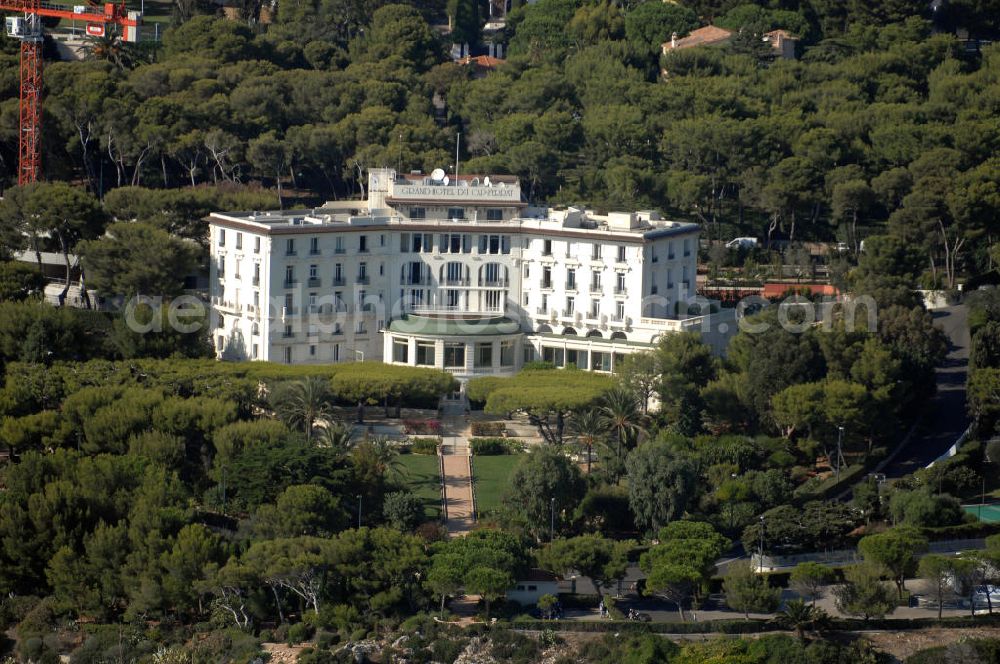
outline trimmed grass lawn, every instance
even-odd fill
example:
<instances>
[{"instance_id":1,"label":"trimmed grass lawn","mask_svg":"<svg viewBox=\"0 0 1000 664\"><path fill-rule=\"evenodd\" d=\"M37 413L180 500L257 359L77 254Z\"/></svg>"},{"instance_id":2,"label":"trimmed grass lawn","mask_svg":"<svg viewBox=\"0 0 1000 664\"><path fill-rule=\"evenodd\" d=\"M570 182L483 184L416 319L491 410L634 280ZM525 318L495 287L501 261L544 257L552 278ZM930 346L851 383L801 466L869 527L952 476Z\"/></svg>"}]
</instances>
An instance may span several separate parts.
<instances>
[{"instance_id":1,"label":"trimmed grass lawn","mask_svg":"<svg viewBox=\"0 0 1000 664\"><path fill-rule=\"evenodd\" d=\"M405 471L403 482L422 502L426 519L431 520L436 520L440 518L441 494L438 456L433 455L405 454L398 457Z\"/></svg>"},{"instance_id":2,"label":"trimmed grass lawn","mask_svg":"<svg viewBox=\"0 0 1000 664\"><path fill-rule=\"evenodd\" d=\"M501 499L508 487L510 475L523 455L503 455L501 456L476 456L473 460L473 467L477 506L480 516L499 510L501 503Z\"/></svg>"}]
</instances>

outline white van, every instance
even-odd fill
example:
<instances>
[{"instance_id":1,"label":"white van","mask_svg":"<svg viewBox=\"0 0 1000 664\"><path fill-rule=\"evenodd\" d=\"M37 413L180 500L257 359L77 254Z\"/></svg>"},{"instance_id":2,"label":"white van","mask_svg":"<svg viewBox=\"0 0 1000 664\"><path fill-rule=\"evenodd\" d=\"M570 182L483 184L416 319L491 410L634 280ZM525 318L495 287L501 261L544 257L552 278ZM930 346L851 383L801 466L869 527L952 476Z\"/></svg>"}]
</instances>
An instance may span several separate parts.
<instances>
[{"instance_id":1,"label":"white van","mask_svg":"<svg viewBox=\"0 0 1000 664\"><path fill-rule=\"evenodd\" d=\"M737 237L730 241L725 246L729 249L750 249L756 247L758 244L758 239L753 237Z\"/></svg>"}]
</instances>

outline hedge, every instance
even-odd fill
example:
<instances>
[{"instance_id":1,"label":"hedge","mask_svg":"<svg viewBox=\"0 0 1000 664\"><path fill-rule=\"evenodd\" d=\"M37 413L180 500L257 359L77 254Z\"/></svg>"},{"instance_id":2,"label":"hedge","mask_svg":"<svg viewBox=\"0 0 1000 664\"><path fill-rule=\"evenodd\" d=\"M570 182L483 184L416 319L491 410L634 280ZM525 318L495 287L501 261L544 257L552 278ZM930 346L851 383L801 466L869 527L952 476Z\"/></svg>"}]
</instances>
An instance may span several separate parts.
<instances>
[{"instance_id":1,"label":"hedge","mask_svg":"<svg viewBox=\"0 0 1000 664\"><path fill-rule=\"evenodd\" d=\"M506 424L503 422L490 422L474 421L471 425L471 432L473 436L480 437L493 437L502 436L506 431Z\"/></svg>"},{"instance_id":2,"label":"hedge","mask_svg":"<svg viewBox=\"0 0 1000 664\"><path fill-rule=\"evenodd\" d=\"M979 539L1000 533L1000 522L973 522L949 526L939 527L924 527L920 528L921 533L931 541L942 541L956 539Z\"/></svg>"},{"instance_id":3,"label":"hedge","mask_svg":"<svg viewBox=\"0 0 1000 664\"><path fill-rule=\"evenodd\" d=\"M474 456L497 456L521 453L525 448L524 442L520 440L501 438L470 438L469 445L471 451Z\"/></svg>"},{"instance_id":4,"label":"hedge","mask_svg":"<svg viewBox=\"0 0 1000 664\"><path fill-rule=\"evenodd\" d=\"M437 454L437 448L441 441L440 438L420 437L410 438L410 450L413 454L426 455L433 455Z\"/></svg>"}]
</instances>

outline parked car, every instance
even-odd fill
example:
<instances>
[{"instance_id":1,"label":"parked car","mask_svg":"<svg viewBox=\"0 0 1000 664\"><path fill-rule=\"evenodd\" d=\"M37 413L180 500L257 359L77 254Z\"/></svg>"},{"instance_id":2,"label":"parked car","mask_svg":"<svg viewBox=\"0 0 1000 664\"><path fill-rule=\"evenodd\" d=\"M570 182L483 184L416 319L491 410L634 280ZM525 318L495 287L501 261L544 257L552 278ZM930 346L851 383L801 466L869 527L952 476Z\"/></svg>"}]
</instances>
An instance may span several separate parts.
<instances>
[{"instance_id":1,"label":"parked car","mask_svg":"<svg viewBox=\"0 0 1000 664\"><path fill-rule=\"evenodd\" d=\"M758 239L753 237L737 237L730 241L725 246L729 249L752 249L758 245Z\"/></svg>"}]
</instances>

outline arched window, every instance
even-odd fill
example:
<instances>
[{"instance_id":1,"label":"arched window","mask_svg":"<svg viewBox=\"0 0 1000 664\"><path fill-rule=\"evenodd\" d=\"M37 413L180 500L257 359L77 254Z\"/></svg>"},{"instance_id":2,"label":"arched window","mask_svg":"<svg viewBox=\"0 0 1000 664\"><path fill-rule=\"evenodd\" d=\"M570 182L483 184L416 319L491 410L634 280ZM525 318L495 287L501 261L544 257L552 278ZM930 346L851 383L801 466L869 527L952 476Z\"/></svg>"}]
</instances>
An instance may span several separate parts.
<instances>
[{"instance_id":1,"label":"arched window","mask_svg":"<svg viewBox=\"0 0 1000 664\"><path fill-rule=\"evenodd\" d=\"M468 285L468 268L461 263L452 261L441 266L439 280L441 285L452 286L463 286Z\"/></svg>"},{"instance_id":2,"label":"arched window","mask_svg":"<svg viewBox=\"0 0 1000 664\"><path fill-rule=\"evenodd\" d=\"M603 337L600 331L596 329L591 329L586 335L586 337L590 338L594 337L603 338Z\"/></svg>"},{"instance_id":3,"label":"arched window","mask_svg":"<svg viewBox=\"0 0 1000 664\"><path fill-rule=\"evenodd\" d=\"M610 338L613 340L627 340L627 337L625 333L620 331L616 331L612 333Z\"/></svg>"},{"instance_id":4,"label":"arched window","mask_svg":"<svg viewBox=\"0 0 1000 664\"><path fill-rule=\"evenodd\" d=\"M563 336L576 336L578 335L577 331L574 328L566 326L562 331Z\"/></svg>"},{"instance_id":5,"label":"arched window","mask_svg":"<svg viewBox=\"0 0 1000 664\"><path fill-rule=\"evenodd\" d=\"M480 286L493 287L506 287L508 284L508 274L507 267L497 262L489 262L480 267L478 275L478 281Z\"/></svg>"},{"instance_id":6,"label":"arched window","mask_svg":"<svg viewBox=\"0 0 1000 664\"><path fill-rule=\"evenodd\" d=\"M259 325L257 322L253 322L251 328L251 334L254 335L259 335Z\"/></svg>"},{"instance_id":7,"label":"arched window","mask_svg":"<svg viewBox=\"0 0 1000 664\"><path fill-rule=\"evenodd\" d=\"M536 333L541 334L552 334L552 328L546 324L541 324L536 329Z\"/></svg>"}]
</instances>

